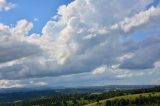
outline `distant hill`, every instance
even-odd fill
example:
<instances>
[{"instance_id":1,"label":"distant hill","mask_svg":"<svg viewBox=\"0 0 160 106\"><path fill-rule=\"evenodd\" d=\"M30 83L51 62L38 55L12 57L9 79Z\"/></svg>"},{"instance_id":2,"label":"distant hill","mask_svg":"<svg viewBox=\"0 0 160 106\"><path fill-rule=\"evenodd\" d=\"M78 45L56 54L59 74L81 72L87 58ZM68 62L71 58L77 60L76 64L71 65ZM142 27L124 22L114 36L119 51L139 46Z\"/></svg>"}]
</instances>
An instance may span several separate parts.
<instances>
[{"instance_id":1,"label":"distant hill","mask_svg":"<svg viewBox=\"0 0 160 106\"><path fill-rule=\"evenodd\" d=\"M52 96L61 95L78 94L91 93L104 92L112 90L123 90L132 89L149 88L155 86L153 85L109 85L107 86L100 86L84 87L67 88L65 87L49 87L43 88L39 87L35 88L12 88L0 89L0 102L11 102L19 100L24 100L29 99L38 98L46 96Z\"/></svg>"}]
</instances>

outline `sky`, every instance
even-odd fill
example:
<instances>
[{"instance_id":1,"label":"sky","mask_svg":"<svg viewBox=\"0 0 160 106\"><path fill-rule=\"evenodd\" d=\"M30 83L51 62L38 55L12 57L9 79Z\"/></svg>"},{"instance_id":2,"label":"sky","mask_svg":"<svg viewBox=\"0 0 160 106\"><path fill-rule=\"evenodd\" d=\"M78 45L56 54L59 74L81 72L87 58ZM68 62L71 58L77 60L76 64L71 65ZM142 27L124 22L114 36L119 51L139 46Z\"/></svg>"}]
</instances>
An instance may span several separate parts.
<instances>
[{"instance_id":1,"label":"sky","mask_svg":"<svg viewBox=\"0 0 160 106\"><path fill-rule=\"evenodd\" d=\"M116 85L160 85L160 4L160 0L134 0L130 1L126 0L53 0L0 0L0 43L1 41L0 50L0 88L25 87L56 87L61 86L68 87L91 86Z\"/></svg>"}]
</instances>

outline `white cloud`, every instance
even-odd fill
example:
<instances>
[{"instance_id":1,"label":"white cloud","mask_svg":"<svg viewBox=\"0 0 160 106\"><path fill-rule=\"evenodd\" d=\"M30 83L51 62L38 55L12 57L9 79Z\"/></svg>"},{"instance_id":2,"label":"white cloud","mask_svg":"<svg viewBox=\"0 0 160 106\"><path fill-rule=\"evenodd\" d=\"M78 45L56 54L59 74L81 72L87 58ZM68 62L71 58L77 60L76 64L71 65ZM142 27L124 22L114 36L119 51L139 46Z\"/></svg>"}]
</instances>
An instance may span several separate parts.
<instances>
[{"instance_id":1,"label":"white cloud","mask_svg":"<svg viewBox=\"0 0 160 106\"><path fill-rule=\"evenodd\" d=\"M98 74L102 74L107 71L107 67L106 66L103 66L99 67L93 70L92 73L93 75Z\"/></svg>"},{"instance_id":2,"label":"white cloud","mask_svg":"<svg viewBox=\"0 0 160 106\"><path fill-rule=\"evenodd\" d=\"M145 11L143 11L138 14L137 14L131 18L125 18L124 21L123 21L118 24L113 25L112 27L113 29L117 29L117 28L121 29L125 32L128 32L135 27L142 26L140 25L147 24L147 23L152 21L156 18L159 18L155 20L159 21L157 20L159 20L160 16L159 13L160 15L160 8L151 7L151 8Z\"/></svg>"},{"instance_id":3,"label":"white cloud","mask_svg":"<svg viewBox=\"0 0 160 106\"><path fill-rule=\"evenodd\" d=\"M44 86L49 85L45 82L38 82L33 85L40 86Z\"/></svg>"},{"instance_id":4,"label":"white cloud","mask_svg":"<svg viewBox=\"0 0 160 106\"><path fill-rule=\"evenodd\" d=\"M9 2L9 3L5 0L0 0L0 11L7 11L11 9L16 5L14 4Z\"/></svg>"},{"instance_id":5,"label":"white cloud","mask_svg":"<svg viewBox=\"0 0 160 106\"><path fill-rule=\"evenodd\" d=\"M18 83L20 82L17 80L0 80L0 88L7 88L18 87L22 87L22 85Z\"/></svg>"},{"instance_id":6,"label":"white cloud","mask_svg":"<svg viewBox=\"0 0 160 106\"><path fill-rule=\"evenodd\" d=\"M15 28L11 29L14 31L12 33L16 36L23 37L23 35L28 35L28 32L33 28L33 24L28 22L28 21L24 19L19 21L18 21Z\"/></svg>"},{"instance_id":7,"label":"white cloud","mask_svg":"<svg viewBox=\"0 0 160 106\"><path fill-rule=\"evenodd\" d=\"M33 86L44 86L49 85L45 82L40 82L30 81L30 83L29 84Z\"/></svg>"}]
</instances>

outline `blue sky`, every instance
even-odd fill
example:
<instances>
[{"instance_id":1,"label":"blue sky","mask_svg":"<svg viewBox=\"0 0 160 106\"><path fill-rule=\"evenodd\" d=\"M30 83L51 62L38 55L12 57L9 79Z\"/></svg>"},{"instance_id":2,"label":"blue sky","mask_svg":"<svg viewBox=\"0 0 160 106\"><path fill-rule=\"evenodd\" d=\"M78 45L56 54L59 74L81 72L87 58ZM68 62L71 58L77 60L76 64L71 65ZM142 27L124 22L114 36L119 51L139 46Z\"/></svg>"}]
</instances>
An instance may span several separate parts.
<instances>
[{"instance_id":1,"label":"blue sky","mask_svg":"<svg viewBox=\"0 0 160 106\"><path fill-rule=\"evenodd\" d=\"M152 34L154 32L149 33L145 31L139 31L135 32L131 38L135 40L142 40L146 37ZM157 7L159 5L160 1L160 0L155 0L149 4L148 5L146 8L148 9L152 7ZM154 28L156 26L151 26L151 28Z\"/></svg>"},{"instance_id":2,"label":"blue sky","mask_svg":"<svg viewBox=\"0 0 160 106\"><path fill-rule=\"evenodd\" d=\"M23 19L27 19L29 21L34 23L34 27L31 32L37 33L41 33L42 28L44 27L48 20L49 20L57 13L57 9L58 9L60 5L67 4L71 2L73 0L8 0L8 2L11 2L15 4L15 7L9 11L5 12L1 12L0 15L0 22L9 25L15 25L17 21ZM35 20L36 19L38 20Z\"/></svg>"},{"instance_id":3,"label":"blue sky","mask_svg":"<svg viewBox=\"0 0 160 106\"><path fill-rule=\"evenodd\" d=\"M0 43L1 41L0 50L0 88L16 87L57 86L94 86L98 85L135 84L160 84L160 77L159 79L160 71L160 20L160 0L114 0L115 1L109 0L0 0ZM59 13L57 20L51 19L58 13ZM36 32L39 36L32 34Z\"/></svg>"},{"instance_id":4,"label":"blue sky","mask_svg":"<svg viewBox=\"0 0 160 106\"><path fill-rule=\"evenodd\" d=\"M154 0L152 3L147 6L147 8L149 8L153 6L156 6L154 7L158 6L159 2L160 4L160 0Z\"/></svg>"}]
</instances>

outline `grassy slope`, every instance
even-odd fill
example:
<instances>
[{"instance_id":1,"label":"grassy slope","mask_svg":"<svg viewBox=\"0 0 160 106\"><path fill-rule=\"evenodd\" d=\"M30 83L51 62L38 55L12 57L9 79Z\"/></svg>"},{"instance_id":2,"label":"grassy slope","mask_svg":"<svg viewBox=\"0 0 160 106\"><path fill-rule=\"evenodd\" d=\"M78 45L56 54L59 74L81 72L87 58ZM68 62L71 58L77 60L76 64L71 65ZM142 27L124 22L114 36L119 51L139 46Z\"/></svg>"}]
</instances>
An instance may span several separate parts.
<instances>
[{"instance_id":1,"label":"grassy slope","mask_svg":"<svg viewBox=\"0 0 160 106\"><path fill-rule=\"evenodd\" d=\"M160 95L160 92L154 92L156 93L148 93L136 94L123 96L116 97L104 100L102 100L100 101L100 105L98 106L105 106L105 101L108 100L118 99L122 98L127 99L134 99L139 96L141 95L144 96L149 96L149 94L151 94L153 96ZM97 106L97 103L91 103L93 104L84 105L87 106Z\"/></svg>"}]
</instances>

